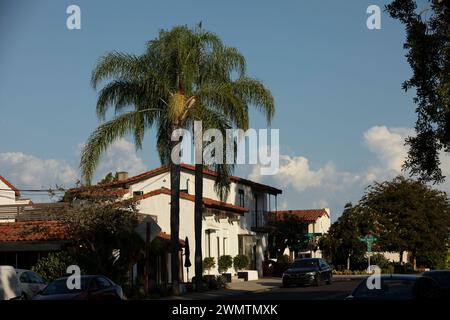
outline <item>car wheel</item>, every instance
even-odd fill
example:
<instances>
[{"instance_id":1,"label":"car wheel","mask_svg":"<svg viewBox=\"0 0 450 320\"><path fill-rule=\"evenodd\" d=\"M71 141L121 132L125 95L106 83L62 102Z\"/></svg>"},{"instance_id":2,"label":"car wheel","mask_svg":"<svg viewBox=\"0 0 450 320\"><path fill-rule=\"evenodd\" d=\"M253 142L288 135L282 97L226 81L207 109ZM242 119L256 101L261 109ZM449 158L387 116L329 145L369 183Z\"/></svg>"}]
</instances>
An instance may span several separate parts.
<instances>
[{"instance_id":1,"label":"car wheel","mask_svg":"<svg viewBox=\"0 0 450 320\"><path fill-rule=\"evenodd\" d=\"M319 275L317 275L314 280L313 282L313 286L317 287L320 286L320 282Z\"/></svg>"},{"instance_id":2,"label":"car wheel","mask_svg":"<svg viewBox=\"0 0 450 320\"><path fill-rule=\"evenodd\" d=\"M326 282L327 285L331 285L332 283L332 277L333 276L329 275L328 280Z\"/></svg>"}]
</instances>

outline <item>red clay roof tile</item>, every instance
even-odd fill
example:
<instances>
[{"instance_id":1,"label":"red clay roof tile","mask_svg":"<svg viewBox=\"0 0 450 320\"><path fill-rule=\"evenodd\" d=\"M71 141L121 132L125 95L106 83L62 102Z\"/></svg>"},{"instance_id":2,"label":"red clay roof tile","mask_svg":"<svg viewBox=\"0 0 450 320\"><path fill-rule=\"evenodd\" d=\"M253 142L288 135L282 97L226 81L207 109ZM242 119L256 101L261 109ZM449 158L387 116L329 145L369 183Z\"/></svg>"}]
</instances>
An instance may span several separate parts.
<instances>
[{"instance_id":1,"label":"red clay roof tile","mask_svg":"<svg viewBox=\"0 0 450 320\"><path fill-rule=\"evenodd\" d=\"M329 216L327 211L324 209L308 209L306 210L291 210L277 211L273 211L276 215L281 217L285 214L289 214L294 215L305 221L313 222L324 215Z\"/></svg>"},{"instance_id":2,"label":"red clay roof tile","mask_svg":"<svg viewBox=\"0 0 450 320\"><path fill-rule=\"evenodd\" d=\"M0 223L0 241L49 241L68 240L68 233L62 222L56 221L19 221L17 222Z\"/></svg>"}]
</instances>

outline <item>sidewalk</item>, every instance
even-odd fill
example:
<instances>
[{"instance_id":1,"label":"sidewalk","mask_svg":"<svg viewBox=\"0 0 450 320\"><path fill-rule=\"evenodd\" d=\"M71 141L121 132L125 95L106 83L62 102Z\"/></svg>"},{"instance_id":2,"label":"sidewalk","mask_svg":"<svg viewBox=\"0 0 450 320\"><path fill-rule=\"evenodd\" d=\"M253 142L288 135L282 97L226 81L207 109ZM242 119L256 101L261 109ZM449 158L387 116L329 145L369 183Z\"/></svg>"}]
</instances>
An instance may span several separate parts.
<instances>
[{"instance_id":1,"label":"sidewalk","mask_svg":"<svg viewBox=\"0 0 450 320\"><path fill-rule=\"evenodd\" d=\"M273 278L265 277L254 281L241 281L233 282L228 284L228 288L197 293L197 292L188 293L181 296L175 296L164 298L171 300L211 300L235 297L237 298L240 295L246 294L251 292L256 293L268 291L280 287L281 283L281 278Z\"/></svg>"}]
</instances>

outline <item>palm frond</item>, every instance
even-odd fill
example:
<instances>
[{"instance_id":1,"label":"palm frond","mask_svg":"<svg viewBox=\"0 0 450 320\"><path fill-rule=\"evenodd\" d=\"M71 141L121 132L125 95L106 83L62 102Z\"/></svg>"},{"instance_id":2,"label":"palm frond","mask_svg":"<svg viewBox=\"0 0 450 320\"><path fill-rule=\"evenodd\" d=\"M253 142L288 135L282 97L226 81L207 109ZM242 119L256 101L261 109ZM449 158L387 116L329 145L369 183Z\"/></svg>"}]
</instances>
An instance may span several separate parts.
<instances>
[{"instance_id":1,"label":"palm frond","mask_svg":"<svg viewBox=\"0 0 450 320\"><path fill-rule=\"evenodd\" d=\"M139 128L142 122L141 121L142 113L130 112L120 116L99 126L90 136L82 151L80 166L82 176L86 183L90 183L95 169L99 161L101 156L113 142L129 133L136 131L140 132L143 128Z\"/></svg>"}]
</instances>

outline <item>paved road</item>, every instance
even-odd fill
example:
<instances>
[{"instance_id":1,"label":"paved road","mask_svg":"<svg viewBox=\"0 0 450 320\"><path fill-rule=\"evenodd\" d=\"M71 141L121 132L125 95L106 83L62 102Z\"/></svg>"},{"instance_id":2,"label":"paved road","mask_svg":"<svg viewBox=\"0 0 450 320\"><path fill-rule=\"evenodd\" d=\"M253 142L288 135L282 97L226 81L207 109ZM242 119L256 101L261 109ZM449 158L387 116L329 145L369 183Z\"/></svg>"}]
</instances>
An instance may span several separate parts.
<instances>
[{"instance_id":1,"label":"paved road","mask_svg":"<svg viewBox=\"0 0 450 320\"><path fill-rule=\"evenodd\" d=\"M358 285L362 278L358 277L349 277L347 278L344 277L335 279L331 285L324 285L317 287L308 286L283 288L279 287L262 292L245 293L245 294L239 296L239 299L276 300L342 300L352 292L354 288Z\"/></svg>"}]
</instances>

